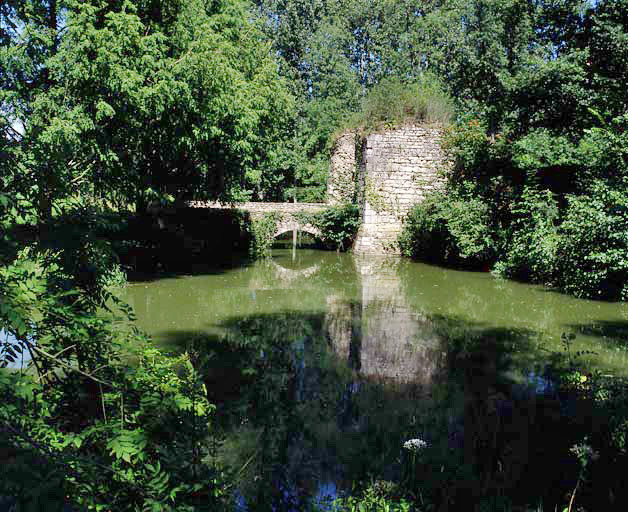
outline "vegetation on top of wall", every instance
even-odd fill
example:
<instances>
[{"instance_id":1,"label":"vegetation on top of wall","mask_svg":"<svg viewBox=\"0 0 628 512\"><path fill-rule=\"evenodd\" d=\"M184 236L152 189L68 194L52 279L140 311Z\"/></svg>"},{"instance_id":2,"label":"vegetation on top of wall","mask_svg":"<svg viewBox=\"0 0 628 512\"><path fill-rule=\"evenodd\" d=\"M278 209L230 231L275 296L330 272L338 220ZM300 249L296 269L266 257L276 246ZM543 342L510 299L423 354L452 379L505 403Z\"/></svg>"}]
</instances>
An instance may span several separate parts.
<instances>
[{"instance_id":1,"label":"vegetation on top of wall","mask_svg":"<svg viewBox=\"0 0 628 512\"><path fill-rule=\"evenodd\" d=\"M405 82L397 78L386 78L369 90L362 99L358 111L350 115L344 124L341 130L335 130L333 137L337 137L341 132L354 131L365 134L382 129L388 129L408 124L431 123L448 124L454 116L455 109L453 100L445 90L440 80L431 74L425 74L413 81Z\"/></svg>"}]
</instances>

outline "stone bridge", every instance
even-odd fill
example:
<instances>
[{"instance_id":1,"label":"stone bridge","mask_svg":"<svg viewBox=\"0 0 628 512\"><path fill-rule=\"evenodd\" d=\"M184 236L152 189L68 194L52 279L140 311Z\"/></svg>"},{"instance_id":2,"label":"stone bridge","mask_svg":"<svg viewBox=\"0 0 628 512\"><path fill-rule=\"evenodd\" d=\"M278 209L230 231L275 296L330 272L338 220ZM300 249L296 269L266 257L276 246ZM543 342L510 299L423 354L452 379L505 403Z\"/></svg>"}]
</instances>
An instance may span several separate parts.
<instances>
[{"instance_id":1,"label":"stone bridge","mask_svg":"<svg viewBox=\"0 0 628 512\"><path fill-rule=\"evenodd\" d=\"M325 203L280 203L250 202L234 203L234 204L215 202L191 202L188 206L199 208L206 208L228 210L238 210L248 212L252 219L259 219L270 213L279 213L281 216L276 226L275 237L279 236L287 232L299 231L307 233L318 238L321 234L320 230L312 224L303 221L299 214L312 214L320 212L326 209L329 205Z\"/></svg>"},{"instance_id":2,"label":"stone bridge","mask_svg":"<svg viewBox=\"0 0 628 512\"><path fill-rule=\"evenodd\" d=\"M359 205L362 223L352 250L357 253L388 254L401 254L397 240L412 206L422 201L429 193L443 188L451 165L442 149L443 126L439 124L409 124L397 128L371 133L365 136L351 132L344 133L337 138L332 152L327 187L327 203L258 203L252 202L229 205L217 203L192 203L191 206L226 209L233 208L250 212L251 218L259 218L271 212L282 213L275 236L294 230L307 232L315 236L321 235L317 228L299 220L298 212L316 213L331 205L354 202Z\"/></svg>"}]
</instances>

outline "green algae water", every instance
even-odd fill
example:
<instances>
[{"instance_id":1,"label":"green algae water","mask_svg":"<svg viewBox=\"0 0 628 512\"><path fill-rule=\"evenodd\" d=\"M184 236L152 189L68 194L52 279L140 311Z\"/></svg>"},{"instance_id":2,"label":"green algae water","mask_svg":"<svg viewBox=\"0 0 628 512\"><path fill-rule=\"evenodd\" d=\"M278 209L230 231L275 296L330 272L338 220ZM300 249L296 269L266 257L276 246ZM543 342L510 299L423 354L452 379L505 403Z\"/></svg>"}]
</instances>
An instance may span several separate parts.
<instances>
[{"instance_id":1,"label":"green algae water","mask_svg":"<svg viewBox=\"0 0 628 512\"><path fill-rule=\"evenodd\" d=\"M129 285L127 298L138 316L137 323L161 345L175 347L190 334L220 334L235 321L252 316L274 316L290 313L307 313L326 318L328 323L338 321L340 305L360 304L366 325L371 313L399 319L399 324L388 327L397 331L399 341L417 334L411 330L412 319L435 317L458 320L476 327L527 331L538 344L540 350L561 351L561 333L576 333L573 350L589 350L597 353L588 357L594 366L609 373L628 374L626 345L628 341L628 304L582 300L538 286L497 279L486 273L456 271L400 259L371 258L313 250L299 250L294 261L290 249L275 250L272 260L255 262L231 269L213 271L205 275L181 276Z\"/></svg>"},{"instance_id":2,"label":"green algae water","mask_svg":"<svg viewBox=\"0 0 628 512\"><path fill-rule=\"evenodd\" d=\"M451 465L443 464L440 472L466 488L478 487L488 466L501 468L500 491L525 499L533 489L548 503L559 503L563 497L552 495L572 482L537 480L531 468L556 466L555 475L564 474L564 462L546 449L531 449L535 436L542 436L542 447L568 451L573 438L565 434L562 421L565 411L544 371L550 362L582 352L577 361L590 370L618 376L627 375L628 305L581 300L540 287L496 279L489 274L457 271L393 258L366 257L307 249L292 250L277 247L269 260L209 270L200 275L179 276L129 284L126 298L136 312L138 326L150 334L162 349L194 351L202 365L211 400L217 404L216 422L222 438L211 453L238 481L238 499L243 509L284 506L298 511L305 501L319 500L351 489L357 481L397 481L403 477L408 453L401 447L408 439L423 439L434 453L445 454ZM561 339L563 333L576 335L569 347ZM483 442L489 432L500 443ZM461 466L473 469L459 475Z\"/></svg>"}]
</instances>

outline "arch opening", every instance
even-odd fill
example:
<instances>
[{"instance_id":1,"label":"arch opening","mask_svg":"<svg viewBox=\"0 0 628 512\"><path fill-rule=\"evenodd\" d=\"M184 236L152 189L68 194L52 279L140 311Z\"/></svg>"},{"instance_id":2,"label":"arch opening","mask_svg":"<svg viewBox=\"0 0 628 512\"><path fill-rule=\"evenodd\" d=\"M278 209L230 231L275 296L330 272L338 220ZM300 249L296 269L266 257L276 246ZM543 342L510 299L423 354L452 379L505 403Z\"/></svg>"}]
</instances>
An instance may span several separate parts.
<instances>
[{"instance_id":1,"label":"arch opening","mask_svg":"<svg viewBox=\"0 0 628 512\"><path fill-rule=\"evenodd\" d=\"M318 240L320 240L321 236L321 231L313 225L309 224L303 224L293 220L289 220L282 222L278 223L275 230L274 237L276 239L282 235L286 233L291 233L295 231L302 233L306 233Z\"/></svg>"},{"instance_id":2,"label":"arch opening","mask_svg":"<svg viewBox=\"0 0 628 512\"><path fill-rule=\"evenodd\" d=\"M306 229L300 228L296 230L298 233L305 233L318 240L320 240L321 232L315 229ZM291 229L278 230L275 232L274 237L276 239L288 233L292 233L295 229L289 228Z\"/></svg>"}]
</instances>

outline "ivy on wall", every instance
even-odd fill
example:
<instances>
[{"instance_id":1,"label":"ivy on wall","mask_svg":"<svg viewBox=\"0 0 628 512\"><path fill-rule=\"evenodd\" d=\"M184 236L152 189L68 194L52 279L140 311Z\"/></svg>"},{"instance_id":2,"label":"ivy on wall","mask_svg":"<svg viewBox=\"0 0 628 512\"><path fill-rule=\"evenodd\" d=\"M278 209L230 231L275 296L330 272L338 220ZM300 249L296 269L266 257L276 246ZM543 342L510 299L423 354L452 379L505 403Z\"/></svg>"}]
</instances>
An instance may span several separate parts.
<instances>
[{"instance_id":1,"label":"ivy on wall","mask_svg":"<svg viewBox=\"0 0 628 512\"><path fill-rule=\"evenodd\" d=\"M375 212L380 213L390 210L391 199L385 196L381 187L372 177L367 177L365 181L364 193L365 201L372 207Z\"/></svg>"},{"instance_id":2,"label":"ivy on wall","mask_svg":"<svg viewBox=\"0 0 628 512\"><path fill-rule=\"evenodd\" d=\"M270 256L270 249L273 243L277 225L281 221L282 215L277 212L271 212L258 219L251 219L249 227L249 231L251 238L249 249L249 254L256 259Z\"/></svg>"}]
</instances>

